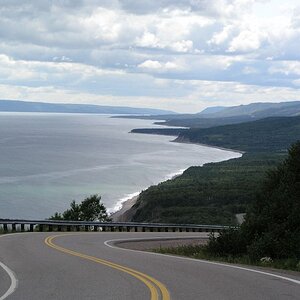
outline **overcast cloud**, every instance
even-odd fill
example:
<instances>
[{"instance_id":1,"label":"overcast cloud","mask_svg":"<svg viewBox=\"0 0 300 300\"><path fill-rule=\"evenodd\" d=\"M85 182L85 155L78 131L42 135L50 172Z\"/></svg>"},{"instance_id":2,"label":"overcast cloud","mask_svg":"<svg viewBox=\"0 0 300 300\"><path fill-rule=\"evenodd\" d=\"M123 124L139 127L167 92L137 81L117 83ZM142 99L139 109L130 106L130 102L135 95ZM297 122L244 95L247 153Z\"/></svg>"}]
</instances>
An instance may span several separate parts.
<instances>
[{"instance_id":1,"label":"overcast cloud","mask_svg":"<svg viewBox=\"0 0 300 300\"><path fill-rule=\"evenodd\" d=\"M169 0L54 0L50 1L0 0L0 99L23 99L53 102L86 103L164 108L182 112L196 112L207 106L218 105L234 105L262 101L274 102L300 100L300 5L298 0L183 0L179 1Z\"/></svg>"}]
</instances>

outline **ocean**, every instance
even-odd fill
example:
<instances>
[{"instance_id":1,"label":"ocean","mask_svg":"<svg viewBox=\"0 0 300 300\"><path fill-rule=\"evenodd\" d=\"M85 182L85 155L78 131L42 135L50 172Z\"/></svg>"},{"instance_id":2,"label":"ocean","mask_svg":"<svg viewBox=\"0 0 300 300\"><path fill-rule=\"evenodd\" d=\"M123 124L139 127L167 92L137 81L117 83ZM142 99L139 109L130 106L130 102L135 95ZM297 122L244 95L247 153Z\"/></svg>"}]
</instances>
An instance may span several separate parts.
<instances>
[{"instance_id":1,"label":"ocean","mask_svg":"<svg viewBox=\"0 0 300 300\"><path fill-rule=\"evenodd\" d=\"M120 119L104 115L32 113L0 113L0 218L45 219L57 212L62 212L69 207L69 203L73 200L80 202L86 197L92 194L99 194L110 212L115 211L121 207L121 202L133 196L150 186L170 178L175 175L182 173L188 167L194 165L198 166L208 162L215 162L241 156L239 153L198 145L170 142L175 138L165 136L137 134L129 133L132 128L147 128L154 127L153 122L148 120Z\"/></svg>"}]
</instances>

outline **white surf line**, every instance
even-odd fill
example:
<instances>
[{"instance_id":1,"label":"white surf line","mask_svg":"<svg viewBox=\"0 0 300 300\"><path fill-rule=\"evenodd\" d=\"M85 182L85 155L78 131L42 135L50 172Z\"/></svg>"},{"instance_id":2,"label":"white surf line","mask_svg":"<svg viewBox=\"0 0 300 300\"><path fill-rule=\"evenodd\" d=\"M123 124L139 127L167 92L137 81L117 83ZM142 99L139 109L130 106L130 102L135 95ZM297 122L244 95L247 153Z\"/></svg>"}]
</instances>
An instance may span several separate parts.
<instances>
[{"instance_id":1,"label":"white surf line","mask_svg":"<svg viewBox=\"0 0 300 300\"><path fill-rule=\"evenodd\" d=\"M181 260L187 260L195 262L208 264L220 266L235 269L246 271L268 276L273 277L284 280L300 285L300 280L298 280L283 276L271 273L243 267L221 263L204 260L199 259L195 259L186 257L182 257L173 255L163 254L145 251L135 250L122 248L112 245L111 244L111 243L120 242L127 242L140 240L141 241L148 241L152 239L150 238L135 238L131 239L120 239L108 240L103 243L108 247L115 249L126 251L139 252L141 253L160 256L173 258ZM157 239L155 240L164 239L173 239L175 238L169 237L164 238L160 237L155 237L151 240ZM195 238L195 236L190 236L188 237L184 237L187 238Z\"/></svg>"},{"instance_id":2,"label":"white surf line","mask_svg":"<svg viewBox=\"0 0 300 300\"><path fill-rule=\"evenodd\" d=\"M17 287L18 283L18 281L14 273L11 269L1 262L0 263L0 268L1 266L8 275L9 275L11 282L9 289L0 297L0 300L4 300L5 299L15 291ZM8 236L10 235L1 235L0 238L3 237Z\"/></svg>"}]
</instances>

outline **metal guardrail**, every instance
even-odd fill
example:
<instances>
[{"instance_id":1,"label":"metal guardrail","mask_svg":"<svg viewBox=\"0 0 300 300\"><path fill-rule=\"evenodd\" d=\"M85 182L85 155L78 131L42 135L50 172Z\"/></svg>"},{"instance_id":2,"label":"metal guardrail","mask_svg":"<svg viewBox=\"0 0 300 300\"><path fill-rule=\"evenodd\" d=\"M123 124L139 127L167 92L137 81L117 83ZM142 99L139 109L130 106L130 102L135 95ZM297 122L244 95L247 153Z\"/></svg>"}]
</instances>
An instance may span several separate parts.
<instances>
[{"instance_id":1,"label":"metal guardrail","mask_svg":"<svg viewBox=\"0 0 300 300\"><path fill-rule=\"evenodd\" d=\"M41 220L30 220L8 219L0 219L0 228L4 233L13 232L29 232L38 231L42 232L63 231L99 231L103 232L107 231L130 232L184 232L219 232L223 230L229 229L229 226L213 225L178 224L150 223L122 222L98 222L76 221Z\"/></svg>"}]
</instances>

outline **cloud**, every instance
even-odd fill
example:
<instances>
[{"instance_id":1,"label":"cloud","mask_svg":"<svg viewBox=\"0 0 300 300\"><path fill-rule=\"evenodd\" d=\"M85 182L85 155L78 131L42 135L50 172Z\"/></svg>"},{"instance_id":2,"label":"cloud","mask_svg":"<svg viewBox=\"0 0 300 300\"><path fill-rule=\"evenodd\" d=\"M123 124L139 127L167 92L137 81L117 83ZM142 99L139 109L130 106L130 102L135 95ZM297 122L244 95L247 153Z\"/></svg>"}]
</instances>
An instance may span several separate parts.
<instances>
[{"instance_id":1,"label":"cloud","mask_svg":"<svg viewBox=\"0 0 300 300\"><path fill-rule=\"evenodd\" d=\"M286 76L291 75L300 75L300 61L283 61L279 62L275 62L273 66L269 69L269 71L271 74L280 73L286 75Z\"/></svg>"},{"instance_id":2,"label":"cloud","mask_svg":"<svg viewBox=\"0 0 300 300\"><path fill-rule=\"evenodd\" d=\"M247 30L239 33L239 35L234 38L233 39L230 43L228 50L230 52L247 52L259 49L264 38L264 36L258 31L253 31Z\"/></svg>"},{"instance_id":3,"label":"cloud","mask_svg":"<svg viewBox=\"0 0 300 300\"><path fill-rule=\"evenodd\" d=\"M192 111L196 108L211 103L207 95L213 95L213 101L226 103L230 100L245 102L249 99L256 101L255 97L261 101L271 101L271 97L300 99L299 92L299 63L300 59L299 44L300 34L299 3L295 0L287 0L283 2L276 0L185 0L179 1L163 0L159 1L147 0L143 1L125 0L46 0L42 1L18 0L2 0L0 11L0 82L13 98L34 96L33 89L42 97L64 102L63 96L70 100L72 95L80 102L96 101L114 104L124 100L123 105L129 105L139 99L141 105L163 107L173 99L173 110ZM192 82L197 82L205 93L196 95L199 91ZM54 92L55 88L61 93L59 98ZM230 94L228 87L232 88L233 95Z\"/></svg>"},{"instance_id":4,"label":"cloud","mask_svg":"<svg viewBox=\"0 0 300 300\"><path fill-rule=\"evenodd\" d=\"M175 64L177 63L170 62L162 63L158 61L148 60L147 60L142 63L138 65L138 68L152 69L155 70L167 70L178 69L178 65Z\"/></svg>"}]
</instances>

